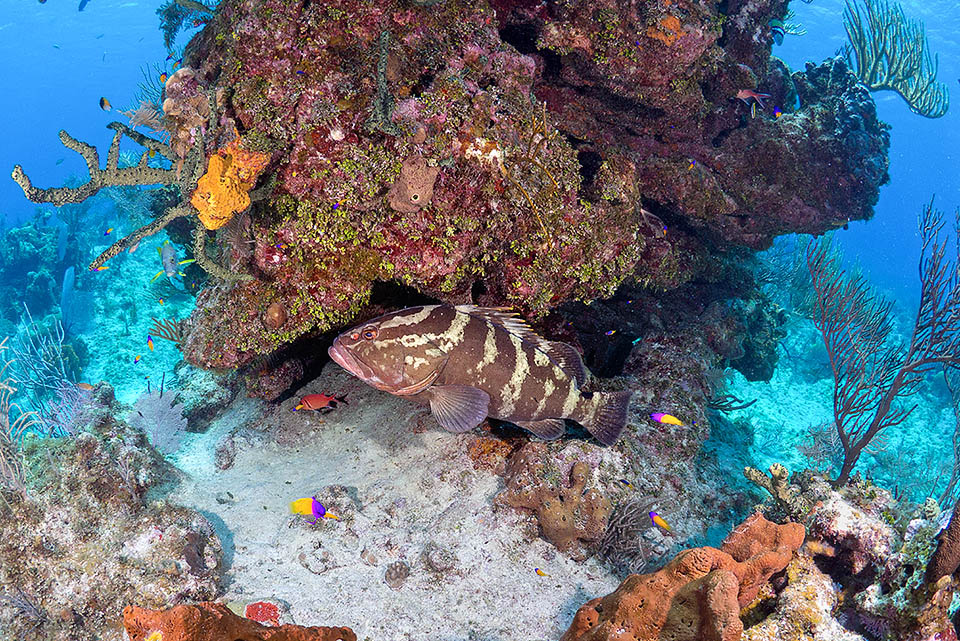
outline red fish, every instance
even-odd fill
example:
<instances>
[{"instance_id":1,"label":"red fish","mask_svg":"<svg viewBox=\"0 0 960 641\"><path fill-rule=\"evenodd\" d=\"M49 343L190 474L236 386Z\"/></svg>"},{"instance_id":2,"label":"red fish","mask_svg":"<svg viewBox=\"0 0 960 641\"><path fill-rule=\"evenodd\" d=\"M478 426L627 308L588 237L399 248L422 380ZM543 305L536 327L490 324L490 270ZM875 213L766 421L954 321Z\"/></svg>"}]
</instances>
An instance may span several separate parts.
<instances>
[{"instance_id":1,"label":"red fish","mask_svg":"<svg viewBox=\"0 0 960 641\"><path fill-rule=\"evenodd\" d=\"M303 410L307 410L320 411L325 413L333 410L341 403L348 404L345 397L328 394L316 393L306 395L301 398L300 402L294 409L294 411Z\"/></svg>"},{"instance_id":2,"label":"red fish","mask_svg":"<svg viewBox=\"0 0 960 641\"><path fill-rule=\"evenodd\" d=\"M751 106L754 104L758 104L762 110L764 107L763 100L770 98L771 94L759 93L750 89L740 89L735 97L744 102L747 106Z\"/></svg>"}]
</instances>

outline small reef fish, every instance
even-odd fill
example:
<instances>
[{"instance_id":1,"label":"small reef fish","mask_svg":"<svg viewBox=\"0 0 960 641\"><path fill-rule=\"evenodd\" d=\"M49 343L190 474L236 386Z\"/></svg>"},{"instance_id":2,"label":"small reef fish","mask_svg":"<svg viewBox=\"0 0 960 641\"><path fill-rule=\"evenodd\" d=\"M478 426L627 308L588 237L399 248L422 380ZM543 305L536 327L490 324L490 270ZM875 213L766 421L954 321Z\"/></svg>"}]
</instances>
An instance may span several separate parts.
<instances>
[{"instance_id":1,"label":"small reef fish","mask_svg":"<svg viewBox=\"0 0 960 641\"><path fill-rule=\"evenodd\" d=\"M65 159L63 158L61 158L57 160L55 164L58 165L59 165L63 163Z\"/></svg>"},{"instance_id":2,"label":"small reef fish","mask_svg":"<svg viewBox=\"0 0 960 641\"><path fill-rule=\"evenodd\" d=\"M92 391L94 388L94 386L88 383L82 382L76 384L76 387L84 391Z\"/></svg>"},{"instance_id":3,"label":"small reef fish","mask_svg":"<svg viewBox=\"0 0 960 641\"><path fill-rule=\"evenodd\" d=\"M291 513L304 515L310 517L314 517L310 524L314 524L319 520L325 518L330 519L339 520L339 517L327 512L324 506L314 497L296 499L290 503L290 509Z\"/></svg>"},{"instance_id":4,"label":"small reef fish","mask_svg":"<svg viewBox=\"0 0 960 641\"><path fill-rule=\"evenodd\" d=\"M578 422L604 445L615 444L625 425L631 392L580 392L588 374L578 351L568 344L546 340L506 308L486 308L469 305L442 305L414 306L383 315L338 335L328 351L331 358L346 370L377 389L429 406L437 422L448 431L462 433L477 427L487 416L514 423L545 439L557 439L565 433L565 418Z\"/></svg>"},{"instance_id":5,"label":"small reef fish","mask_svg":"<svg viewBox=\"0 0 960 641\"><path fill-rule=\"evenodd\" d=\"M152 278L150 282L157 280L161 275L165 275L170 283L177 289L182 291L185 289L181 279L185 275L178 266L190 263L195 262L195 259L189 259L178 261L178 256L175 246L166 239L160 248L158 248L158 253L161 259L162 269Z\"/></svg>"},{"instance_id":6,"label":"small reef fish","mask_svg":"<svg viewBox=\"0 0 960 641\"><path fill-rule=\"evenodd\" d=\"M649 515L653 523L667 532L671 532L671 528L667 522L655 511L650 511Z\"/></svg>"},{"instance_id":7,"label":"small reef fish","mask_svg":"<svg viewBox=\"0 0 960 641\"><path fill-rule=\"evenodd\" d=\"M89 0L80 0L79 6L78 7L78 11L83 11L87 4L88 4Z\"/></svg>"},{"instance_id":8,"label":"small reef fish","mask_svg":"<svg viewBox=\"0 0 960 641\"><path fill-rule=\"evenodd\" d=\"M184 59L180 58L174 62L172 66L172 70L176 70L182 63L183 60Z\"/></svg>"},{"instance_id":9,"label":"small reef fish","mask_svg":"<svg viewBox=\"0 0 960 641\"><path fill-rule=\"evenodd\" d=\"M348 404L345 397L320 393L304 395L299 402L295 407L293 411L306 410L320 411L325 413L331 411L337 407L339 403Z\"/></svg>"},{"instance_id":10,"label":"small reef fish","mask_svg":"<svg viewBox=\"0 0 960 641\"><path fill-rule=\"evenodd\" d=\"M99 101L100 108L105 111L110 111L112 107L109 101L105 97L101 97Z\"/></svg>"},{"instance_id":11,"label":"small reef fish","mask_svg":"<svg viewBox=\"0 0 960 641\"><path fill-rule=\"evenodd\" d=\"M607 336L611 336L617 332L616 328L611 330L609 330L604 334Z\"/></svg>"},{"instance_id":12,"label":"small reef fish","mask_svg":"<svg viewBox=\"0 0 960 641\"><path fill-rule=\"evenodd\" d=\"M633 489L634 487L631 482L630 482L625 479L619 479L619 482L626 487Z\"/></svg>"},{"instance_id":13,"label":"small reef fish","mask_svg":"<svg viewBox=\"0 0 960 641\"><path fill-rule=\"evenodd\" d=\"M142 357L141 355L137 355L134 359L134 364L135 364L139 363Z\"/></svg>"},{"instance_id":14,"label":"small reef fish","mask_svg":"<svg viewBox=\"0 0 960 641\"><path fill-rule=\"evenodd\" d=\"M154 351L154 342L152 338L152 336L148 335L147 338L147 345L150 351Z\"/></svg>"},{"instance_id":15,"label":"small reef fish","mask_svg":"<svg viewBox=\"0 0 960 641\"><path fill-rule=\"evenodd\" d=\"M785 34L785 27L783 21L776 19L772 19L769 23L774 41L777 45L782 45Z\"/></svg>"},{"instance_id":16,"label":"small reef fish","mask_svg":"<svg viewBox=\"0 0 960 641\"><path fill-rule=\"evenodd\" d=\"M168 76L166 72L162 72L159 77L159 81L161 84L165 84L167 80Z\"/></svg>"},{"instance_id":17,"label":"small reef fish","mask_svg":"<svg viewBox=\"0 0 960 641\"><path fill-rule=\"evenodd\" d=\"M165 303L165 299L161 297L161 298L158 299L159 304L163 305Z\"/></svg>"},{"instance_id":18,"label":"small reef fish","mask_svg":"<svg viewBox=\"0 0 960 641\"><path fill-rule=\"evenodd\" d=\"M542 576L546 577L549 576L548 574L543 571L538 567L535 568L535 572L538 576Z\"/></svg>"},{"instance_id":19,"label":"small reef fish","mask_svg":"<svg viewBox=\"0 0 960 641\"><path fill-rule=\"evenodd\" d=\"M777 106L775 106L773 110L773 115L774 113L775 118L780 118L783 114L782 110Z\"/></svg>"},{"instance_id":20,"label":"small reef fish","mask_svg":"<svg viewBox=\"0 0 960 641\"><path fill-rule=\"evenodd\" d=\"M106 265L101 265L96 268L96 271L104 271L110 268Z\"/></svg>"},{"instance_id":21,"label":"small reef fish","mask_svg":"<svg viewBox=\"0 0 960 641\"><path fill-rule=\"evenodd\" d=\"M114 228L111 227L106 230L105 231L103 235L105 236L109 236L112 232Z\"/></svg>"},{"instance_id":22,"label":"small reef fish","mask_svg":"<svg viewBox=\"0 0 960 641\"><path fill-rule=\"evenodd\" d=\"M167 61L173 59L174 54L173 52L169 52L167 57L164 59Z\"/></svg>"},{"instance_id":23,"label":"small reef fish","mask_svg":"<svg viewBox=\"0 0 960 641\"><path fill-rule=\"evenodd\" d=\"M652 413L650 415L651 419L657 422L664 424L683 426L684 424L677 418L669 414L663 413Z\"/></svg>"},{"instance_id":24,"label":"small reef fish","mask_svg":"<svg viewBox=\"0 0 960 641\"><path fill-rule=\"evenodd\" d=\"M748 106L752 106L759 105L761 109L764 108L764 100L770 98L771 94L760 93L750 89L740 89L736 95L736 98L740 100Z\"/></svg>"},{"instance_id":25,"label":"small reef fish","mask_svg":"<svg viewBox=\"0 0 960 641\"><path fill-rule=\"evenodd\" d=\"M691 160L689 165L688 166L688 171L693 169L697 162L694 158L693 160Z\"/></svg>"}]
</instances>

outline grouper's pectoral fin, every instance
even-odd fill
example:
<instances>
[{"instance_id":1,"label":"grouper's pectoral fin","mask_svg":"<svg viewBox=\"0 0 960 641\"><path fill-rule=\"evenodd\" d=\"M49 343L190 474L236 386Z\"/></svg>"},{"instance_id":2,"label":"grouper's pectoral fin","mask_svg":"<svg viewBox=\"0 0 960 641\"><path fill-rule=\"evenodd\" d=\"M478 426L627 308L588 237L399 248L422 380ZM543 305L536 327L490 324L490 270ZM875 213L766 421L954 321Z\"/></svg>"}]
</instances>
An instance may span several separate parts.
<instances>
[{"instance_id":1,"label":"grouper's pectoral fin","mask_svg":"<svg viewBox=\"0 0 960 641\"><path fill-rule=\"evenodd\" d=\"M540 438L547 440L554 440L562 436L566 430L566 426L564 420L559 418L551 418L535 421L526 421L528 422L515 421L515 424L531 432Z\"/></svg>"},{"instance_id":2,"label":"grouper's pectoral fin","mask_svg":"<svg viewBox=\"0 0 960 641\"><path fill-rule=\"evenodd\" d=\"M431 410L438 423L445 429L449 431L459 433L468 431L478 426L488 415L490 396L484 391L474 387L459 385L436 385L429 388L425 393L428 397Z\"/></svg>"}]
</instances>

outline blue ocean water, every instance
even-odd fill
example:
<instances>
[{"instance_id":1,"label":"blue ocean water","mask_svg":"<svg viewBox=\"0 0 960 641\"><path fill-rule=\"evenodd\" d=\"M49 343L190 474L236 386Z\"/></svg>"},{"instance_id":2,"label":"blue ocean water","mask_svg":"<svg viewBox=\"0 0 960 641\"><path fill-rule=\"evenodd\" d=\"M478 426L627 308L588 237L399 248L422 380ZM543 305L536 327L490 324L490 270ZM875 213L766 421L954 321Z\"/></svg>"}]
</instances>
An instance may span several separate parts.
<instances>
[{"instance_id":1,"label":"blue ocean water","mask_svg":"<svg viewBox=\"0 0 960 641\"><path fill-rule=\"evenodd\" d=\"M891 91L873 93L881 120L891 125L890 183L882 188L873 220L852 223L848 232L837 234L837 239L851 260L858 260L875 286L888 292L904 305L915 305L918 290L917 263L920 248L917 219L922 207L935 194L937 207L951 214L960 204L960 178L957 171L960 154L960 86L957 81L960 76L960 6L948 0L900 2L906 14L924 21L931 51L939 55L939 79L949 87L953 102L947 114L940 119L927 119L912 113L903 99ZM773 48L773 55L780 57L794 70L801 70L806 61L818 62L835 54L847 41L842 19L845 0L816 0L806 3L795 0L789 4L800 23L808 30L805 36L786 36L782 46Z\"/></svg>"}]
</instances>

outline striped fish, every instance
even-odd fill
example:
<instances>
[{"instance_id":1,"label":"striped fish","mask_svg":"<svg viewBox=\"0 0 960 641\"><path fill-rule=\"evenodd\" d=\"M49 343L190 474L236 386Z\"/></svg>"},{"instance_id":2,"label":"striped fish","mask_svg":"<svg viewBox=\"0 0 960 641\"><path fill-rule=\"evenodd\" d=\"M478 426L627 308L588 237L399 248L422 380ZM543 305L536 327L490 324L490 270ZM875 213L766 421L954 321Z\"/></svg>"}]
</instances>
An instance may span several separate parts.
<instances>
[{"instance_id":1,"label":"striped fish","mask_svg":"<svg viewBox=\"0 0 960 641\"><path fill-rule=\"evenodd\" d=\"M545 340L506 308L483 308L470 305L431 305L414 307L383 315L339 335L328 350L332 359L353 374L375 388L428 405L439 424L451 432L465 432L477 426L488 416L517 424L544 439L557 439L565 433L565 418L580 423L603 444L613 445L625 425L630 392L592 393L579 391L588 376L579 354L571 345Z\"/></svg>"}]
</instances>

